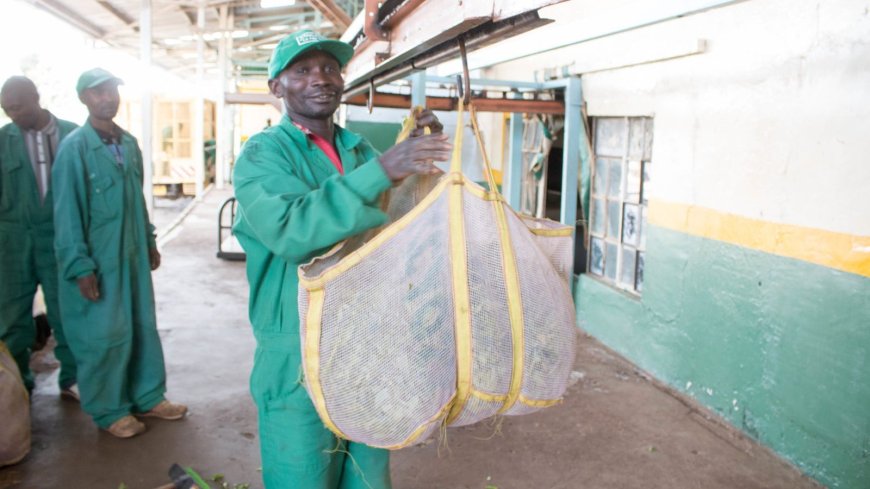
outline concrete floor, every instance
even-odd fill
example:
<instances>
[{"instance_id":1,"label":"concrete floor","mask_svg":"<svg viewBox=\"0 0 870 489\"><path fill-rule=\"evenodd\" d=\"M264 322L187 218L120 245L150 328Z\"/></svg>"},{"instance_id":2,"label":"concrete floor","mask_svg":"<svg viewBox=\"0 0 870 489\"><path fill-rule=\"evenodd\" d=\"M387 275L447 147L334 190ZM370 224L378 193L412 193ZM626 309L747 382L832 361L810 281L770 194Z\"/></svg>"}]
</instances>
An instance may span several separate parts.
<instances>
[{"instance_id":1,"label":"concrete floor","mask_svg":"<svg viewBox=\"0 0 870 489\"><path fill-rule=\"evenodd\" d=\"M255 345L247 319L247 289L243 263L215 259L217 208L232 193L213 189L177 227L161 238L163 263L155 275L159 326L166 358L169 399L189 404L190 414L183 422L147 421L148 433L125 441L99 431L73 402L59 400L55 366L49 353L35 358L39 382L32 401L33 448L22 464L0 469L0 488L108 488L151 489L168 482L167 471L172 462L194 467L206 476L222 473L230 483L250 483L251 488L262 487L255 411L247 385ZM765 449L721 423L707 411L645 377L633 365L582 333L572 385L563 404L529 416L504 418L498 425L487 423L447 431L446 439L395 452L392 459L393 485L398 489L525 489L532 488L641 489L688 488L795 489L820 487Z\"/></svg>"}]
</instances>

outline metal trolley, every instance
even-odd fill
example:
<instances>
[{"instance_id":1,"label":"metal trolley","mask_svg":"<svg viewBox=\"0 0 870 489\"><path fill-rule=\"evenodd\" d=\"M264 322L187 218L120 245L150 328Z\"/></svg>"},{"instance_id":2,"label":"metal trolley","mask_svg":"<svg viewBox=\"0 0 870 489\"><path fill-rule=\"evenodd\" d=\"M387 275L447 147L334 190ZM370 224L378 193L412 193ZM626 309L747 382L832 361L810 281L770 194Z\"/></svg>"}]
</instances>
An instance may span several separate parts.
<instances>
[{"instance_id":1,"label":"metal trolley","mask_svg":"<svg viewBox=\"0 0 870 489\"><path fill-rule=\"evenodd\" d=\"M217 257L221 259L233 261L245 261L246 255L239 244L232 232L232 226L235 220L237 203L235 197L229 197L221 206L218 215L218 237L217 235L218 246Z\"/></svg>"}]
</instances>

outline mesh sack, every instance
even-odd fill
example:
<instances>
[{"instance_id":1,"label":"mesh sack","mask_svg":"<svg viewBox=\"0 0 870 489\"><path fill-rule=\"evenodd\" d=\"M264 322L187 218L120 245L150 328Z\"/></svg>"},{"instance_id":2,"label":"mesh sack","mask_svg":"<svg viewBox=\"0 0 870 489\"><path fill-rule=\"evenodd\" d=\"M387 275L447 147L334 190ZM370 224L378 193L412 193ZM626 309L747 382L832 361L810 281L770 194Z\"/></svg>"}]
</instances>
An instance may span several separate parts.
<instances>
[{"instance_id":1,"label":"mesh sack","mask_svg":"<svg viewBox=\"0 0 870 489\"><path fill-rule=\"evenodd\" d=\"M477 185L461 174L462 112L461 105L451 171L439 179L411 177L392 189L381 203L392 219L389 225L346 241L300 268L299 307L305 385L322 420L338 437L392 450L425 440L442 425L468 425L499 414L526 414L557 403L566 389L575 349L574 307L569 285L573 255L573 229L555 222L518 216L504 201L501 195ZM497 188L484 152L484 167L489 189ZM472 109L473 132L482 143Z\"/></svg>"},{"instance_id":2,"label":"mesh sack","mask_svg":"<svg viewBox=\"0 0 870 489\"><path fill-rule=\"evenodd\" d=\"M12 355L4 343L0 340L0 420L0 467L17 463L27 455L31 448L30 403L29 395L22 381L19 370Z\"/></svg>"}]
</instances>

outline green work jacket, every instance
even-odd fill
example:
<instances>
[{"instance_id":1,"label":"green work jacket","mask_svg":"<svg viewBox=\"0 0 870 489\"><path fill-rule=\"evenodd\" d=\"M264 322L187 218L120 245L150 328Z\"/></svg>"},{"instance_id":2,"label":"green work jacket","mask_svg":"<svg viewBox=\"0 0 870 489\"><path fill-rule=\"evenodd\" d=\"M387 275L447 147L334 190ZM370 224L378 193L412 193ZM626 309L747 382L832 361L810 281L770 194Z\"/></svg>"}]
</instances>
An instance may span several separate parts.
<instances>
[{"instance_id":1,"label":"green work jacket","mask_svg":"<svg viewBox=\"0 0 870 489\"><path fill-rule=\"evenodd\" d=\"M55 250L59 267L60 301L65 323L74 321L84 328L95 328L94 323L126 323L130 321L156 325L148 250L156 247L153 225L149 221L143 193L143 168L141 151L135 138L126 131L122 132L121 143L124 158L123 165L118 165L114 157L90 124L86 123L67 137L60 146L52 172L55 213ZM102 300L92 303L82 297L77 286L76 279L93 273L98 275Z\"/></svg>"},{"instance_id":2,"label":"green work jacket","mask_svg":"<svg viewBox=\"0 0 870 489\"><path fill-rule=\"evenodd\" d=\"M0 128L0 234L10 236L26 232L34 233L50 243L53 238L53 220L52 189L50 185L43 202L41 202L36 179L27 149L24 137L19 127L12 122ZM59 142L78 126L68 121L57 119ZM19 244L24 240L17 240Z\"/></svg>"},{"instance_id":3,"label":"green work jacket","mask_svg":"<svg viewBox=\"0 0 870 489\"><path fill-rule=\"evenodd\" d=\"M278 125L265 129L247 141L234 168L233 178L238 211L234 232L247 255L247 276L250 284L249 313L258 345L299 355L299 323L297 301L298 278L297 267L343 240L386 222L388 217L378 207L378 196L392 185L377 160L378 154L368 142L358 135L336 126L335 144L346 174L341 174L319 148L285 116Z\"/></svg>"}]
</instances>

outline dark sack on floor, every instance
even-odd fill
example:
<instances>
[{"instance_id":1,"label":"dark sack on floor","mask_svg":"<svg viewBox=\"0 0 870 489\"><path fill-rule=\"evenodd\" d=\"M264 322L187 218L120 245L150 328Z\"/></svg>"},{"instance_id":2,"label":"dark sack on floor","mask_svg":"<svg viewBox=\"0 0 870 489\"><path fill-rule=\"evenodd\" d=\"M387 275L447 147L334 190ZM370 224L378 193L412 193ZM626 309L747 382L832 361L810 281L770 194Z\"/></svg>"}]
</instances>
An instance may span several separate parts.
<instances>
[{"instance_id":1,"label":"dark sack on floor","mask_svg":"<svg viewBox=\"0 0 870 489\"><path fill-rule=\"evenodd\" d=\"M24 458L30 450L31 442L29 396L23 384L18 368L11 354L4 343L0 341L0 417L3 421L0 425L0 466L15 464Z\"/></svg>"}]
</instances>

